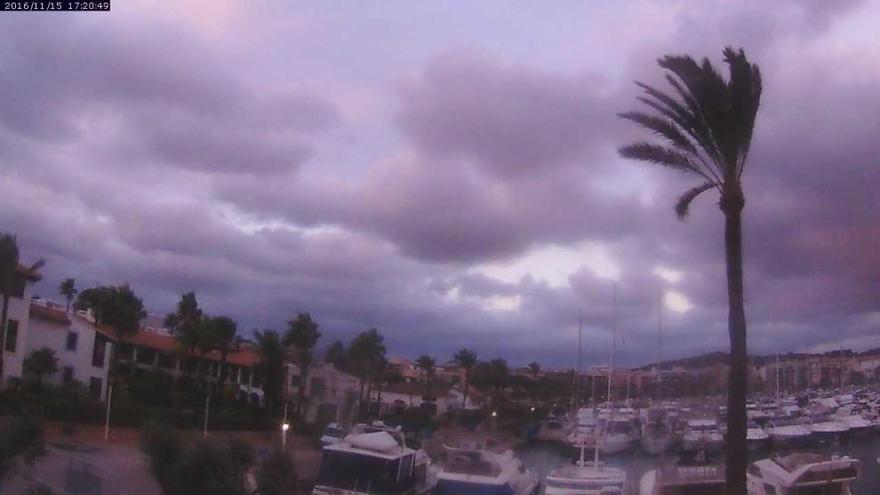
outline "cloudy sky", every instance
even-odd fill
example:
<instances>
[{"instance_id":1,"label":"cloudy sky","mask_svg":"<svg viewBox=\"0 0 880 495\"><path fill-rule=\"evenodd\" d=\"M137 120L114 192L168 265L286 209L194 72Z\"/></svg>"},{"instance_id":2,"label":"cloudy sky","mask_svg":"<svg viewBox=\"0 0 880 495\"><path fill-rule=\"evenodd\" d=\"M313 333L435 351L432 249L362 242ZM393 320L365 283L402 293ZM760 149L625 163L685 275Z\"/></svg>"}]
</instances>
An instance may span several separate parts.
<instances>
[{"instance_id":1,"label":"cloudy sky","mask_svg":"<svg viewBox=\"0 0 880 495\"><path fill-rule=\"evenodd\" d=\"M672 208L677 195L695 184L688 177L619 159L615 149L645 135L614 114L636 108L634 79L662 84L657 56L684 53L719 61L724 45L741 46L762 67L765 89L746 180L746 286L751 352L763 353L880 345L880 199L880 38L877 34L878 2L812 0L700 2L682 1L498 2L315 2L214 0L177 2L114 1L112 14L8 14L0 19L0 229L17 233L24 261L48 260L37 294L54 297L60 278L75 277L79 285L130 283L154 314L169 312L181 292L195 290L208 313L233 315L243 328L280 328L297 311L310 311L323 327L325 344L374 326L384 333L393 354L448 356L459 347L470 346L482 357L569 367L574 363L579 315L583 314L584 354L588 364L608 360L617 286L620 362L646 363L656 358L658 301L663 300L664 356L677 357L726 347L726 304L721 215L711 195L699 198L687 222L677 221Z\"/></svg>"}]
</instances>

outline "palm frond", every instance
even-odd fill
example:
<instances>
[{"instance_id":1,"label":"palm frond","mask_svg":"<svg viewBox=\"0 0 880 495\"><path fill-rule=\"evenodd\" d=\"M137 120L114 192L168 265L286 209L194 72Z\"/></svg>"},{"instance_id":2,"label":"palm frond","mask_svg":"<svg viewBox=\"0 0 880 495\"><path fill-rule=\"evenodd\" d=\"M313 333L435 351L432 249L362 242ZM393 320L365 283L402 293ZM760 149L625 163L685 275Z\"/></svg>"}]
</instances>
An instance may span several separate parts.
<instances>
[{"instance_id":1,"label":"palm frond","mask_svg":"<svg viewBox=\"0 0 880 495\"><path fill-rule=\"evenodd\" d=\"M675 209L677 215L682 221L686 218L689 212L689 206L694 199L702 193L713 188L717 187L717 184L713 182L707 182L685 192L676 202Z\"/></svg>"},{"instance_id":2,"label":"palm frond","mask_svg":"<svg viewBox=\"0 0 880 495\"><path fill-rule=\"evenodd\" d=\"M690 172L705 176L699 169L699 168L687 155L672 148L647 142L638 142L634 144L625 146L619 149L619 154L623 157L657 164L685 172Z\"/></svg>"},{"instance_id":3,"label":"palm frond","mask_svg":"<svg viewBox=\"0 0 880 495\"><path fill-rule=\"evenodd\" d=\"M622 118L635 122L652 131L656 134L665 138L673 145L677 148L686 153L696 154L697 150L690 140L679 128L674 121L651 115L641 112L628 112L617 114Z\"/></svg>"}]
</instances>

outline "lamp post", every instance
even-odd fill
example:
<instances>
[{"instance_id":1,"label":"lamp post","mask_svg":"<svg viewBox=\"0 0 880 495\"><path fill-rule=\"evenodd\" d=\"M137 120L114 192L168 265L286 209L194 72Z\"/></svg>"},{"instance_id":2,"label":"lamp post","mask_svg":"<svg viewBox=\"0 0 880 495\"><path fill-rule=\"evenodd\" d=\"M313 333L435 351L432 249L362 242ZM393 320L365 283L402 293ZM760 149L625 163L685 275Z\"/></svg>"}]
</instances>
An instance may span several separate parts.
<instances>
[{"instance_id":1,"label":"lamp post","mask_svg":"<svg viewBox=\"0 0 880 495\"><path fill-rule=\"evenodd\" d=\"M206 393L205 411L203 431L203 437L207 439L208 427L208 422L210 402L210 393Z\"/></svg>"},{"instance_id":2,"label":"lamp post","mask_svg":"<svg viewBox=\"0 0 880 495\"><path fill-rule=\"evenodd\" d=\"M282 434L281 432L282 438L282 450L286 452L286 439L288 430L290 426L287 417L288 404L285 400L283 416L283 420L281 426Z\"/></svg>"},{"instance_id":3,"label":"lamp post","mask_svg":"<svg viewBox=\"0 0 880 495\"><path fill-rule=\"evenodd\" d=\"M109 436L110 418L112 398L112 391L113 389L112 384L108 386L108 393L106 414L105 425L104 437L105 441L109 441Z\"/></svg>"}]
</instances>

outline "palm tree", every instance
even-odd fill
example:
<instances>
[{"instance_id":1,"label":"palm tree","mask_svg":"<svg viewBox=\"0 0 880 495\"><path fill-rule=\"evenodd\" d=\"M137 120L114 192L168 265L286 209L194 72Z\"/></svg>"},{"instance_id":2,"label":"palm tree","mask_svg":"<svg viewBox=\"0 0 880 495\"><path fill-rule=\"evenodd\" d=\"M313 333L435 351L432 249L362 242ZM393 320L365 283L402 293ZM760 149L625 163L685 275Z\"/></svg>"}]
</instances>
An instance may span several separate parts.
<instances>
[{"instance_id":1,"label":"palm tree","mask_svg":"<svg viewBox=\"0 0 880 495\"><path fill-rule=\"evenodd\" d=\"M466 406L470 384L472 370L476 365L478 361L476 353L469 349L461 349L452 357L455 364L464 370L464 386L462 404L463 410Z\"/></svg>"},{"instance_id":2,"label":"palm tree","mask_svg":"<svg viewBox=\"0 0 880 495\"><path fill-rule=\"evenodd\" d=\"M318 323L313 321L309 313L298 313L296 319L288 321L288 329L284 337L284 345L292 347L295 354L295 358L300 369L300 381L297 390L297 400L295 412L299 417L303 412L303 404L309 369L313 360L313 350L321 336Z\"/></svg>"},{"instance_id":3,"label":"palm tree","mask_svg":"<svg viewBox=\"0 0 880 495\"><path fill-rule=\"evenodd\" d=\"M210 317L207 322L207 331L210 335L210 340L215 348L219 351L221 359L219 381L219 390L223 390L228 374L226 363L230 351L239 345L240 339L237 334L237 323L231 318L224 316Z\"/></svg>"},{"instance_id":4,"label":"palm tree","mask_svg":"<svg viewBox=\"0 0 880 495\"><path fill-rule=\"evenodd\" d=\"M284 380L284 363L285 349L280 335L275 330L256 330L253 334L255 347L261 359L257 369L261 376L264 394L267 405L271 407L278 407L281 403L281 391Z\"/></svg>"},{"instance_id":5,"label":"palm tree","mask_svg":"<svg viewBox=\"0 0 880 495\"><path fill-rule=\"evenodd\" d=\"M728 427L726 480L728 493L745 493L747 458L745 401L746 397L747 337L743 293L742 243L742 213L745 203L741 180L750 147L762 90L761 76L758 66L749 62L743 50L725 49L723 53L730 74L727 81L706 58L700 65L689 56L667 56L659 59L659 65L668 72L665 78L675 91L672 96L645 84L637 83L646 94L638 99L652 109L654 113L632 112L621 114L623 118L633 121L665 140L665 144L640 142L621 148L620 153L623 157L657 164L696 176L704 182L682 194L675 207L679 218L684 219L693 200L704 191L715 190L720 194L719 206L725 218L725 244L729 308L728 327L730 343L730 372L728 395Z\"/></svg>"},{"instance_id":6,"label":"palm tree","mask_svg":"<svg viewBox=\"0 0 880 495\"><path fill-rule=\"evenodd\" d=\"M0 378L3 373L3 356L5 347L9 300L15 292L15 285L19 280L39 279L38 270L46 263L41 259L26 269L19 266L19 250L15 234L1 233L0 238L0 292L2 292L2 313L0 313Z\"/></svg>"},{"instance_id":7,"label":"palm tree","mask_svg":"<svg viewBox=\"0 0 880 495\"><path fill-rule=\"evenodd\" d=\"M181 295L181 297L174 312L167 314L163 324L172 331L176 338L181 344L187 353L193 353L200 344L200 338L204 336L203 329L203 312L199 306L196 296L194 292L189 292ZM184 366L184 373L188 371Z\"/></svg>"},{"instance_id":8,"label":"palm tree","mask_svg":"<svg viewBox=\"0 0 880 495\"><path fill-rule=\"evenodd\" d=\"M72 301L78 291L75 287L75 278L68 278L63 280L60 284L59 289L59 294L65 297L66 301L66 312L69 312Z\"/></svg>"},{"instance_id":9,"label":"palm tree","mask_svg":"<svg viewBox=\"0 0 880 495\"><path fill-rule=\"evenodd\" d=\"M426 380L425 400L430 400L431 396L431 391L434 379L436 368L436 360L430 356L422 355L417 359L415 363L418 368L424 371Z\"/></svg>"},{"instance_id":10,"label":"palm tree","mask_svg":"<svg viewBox=\"0 0 880 495\"><path fill-rule=\"evenodd\" d=\"M347 363L353 367L360 379L359 401L362 408L364 404L364 380L366 380L367 390L367 397L369 401L372 390L372 385L375 367L378 362L385 357L386 349L384 345L384 337L379 333L377 329L373 328L366 331L362 332L355 337L348 349L348 354L346 358Z\"/></svg>"},{"instance_id":11,"label":"palm tree","mask_svg":"<svg viewBox=\"0 0 880 495\"><path fill-rule=\"evenodd\" d=\"M35 384L38 389L41 388L44 376L51 375L58 371L58 359L56 356L55 351L48 347L44 347L30 353L23 361L23 371L35 377Z\"/></svg>"}]
</instances>

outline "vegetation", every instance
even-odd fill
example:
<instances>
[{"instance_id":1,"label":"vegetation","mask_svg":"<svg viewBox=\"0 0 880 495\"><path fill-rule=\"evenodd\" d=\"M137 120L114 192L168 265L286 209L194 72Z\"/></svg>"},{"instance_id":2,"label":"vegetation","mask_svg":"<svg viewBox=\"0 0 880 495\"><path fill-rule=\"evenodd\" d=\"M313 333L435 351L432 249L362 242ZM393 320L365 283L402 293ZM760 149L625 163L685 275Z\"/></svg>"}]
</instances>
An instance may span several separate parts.
<instances>
[{"instance_id":1,"label":"vegetation","mask_svg":"<svg viewBox=\"0 0 880 495\"><path fill-rule=\"evenodd\" d=\"M454 355L453 360L456 364L464 370L464 380L463 401L462 408L466 407L468 396L472 371L478 362L477 355L474 351L465 348L461 349Z\"/></svg>"},{"instance_id":2,"label":"vegetation","mask_svg":"<svg viewBox=\"0 0 880 495\"><path fill-rule=\"evenodd\" d=\"M228 377L227 359L229 354L232 350L240 345L241 340L237 333L237 324L232 318L225 316L208 317L205 322L207 337L211 347L219 352L221 357L220 368L220 373L218 381L219 389L222 390Z\"/></svg>"},{"instance_id":3,"label":"vegetation","mask_svg":"<svg viewBox=\"0 0 880 495\"><path fill-rule=\"evenodd\" d=\"M66 303L66 312L69 312L71 304L78 291L75 286L75 278L67 278L62 281L59 286L59 294L65 297Z\"/></svg>"},{"instance_id":4,"label":"vegetation","mask_svg":"<svg viewBox=\"0 0 880 495\"><path fill-rule=\"evenodd\" d=\"M359 397L359 402L362 406L368 403L364 399L365 384L366 388L367 400L371 397L373 381L376 375L375 371L379 363L385 359L386 349L384 343L384 337L374 328L358 334L353 340L349 347L345 360L347 364L347 370L353 373L360 378Z\"/></svg>"},{"instance_id":5,"label":"vegetation","mask_svg":"<svg viewBox=\"0 0 880 495\"><path fill-rule=\"evenodd\" d=\"M296 472L293 463L288 455L279 450L274 450L262 463L256 473L257 491L258 495L281 495L292 494L296 492L297 479Z\"/></svg>"},{"instance_id":6,"label":"vegetation","mask_svg":"<svg viewBox=\"0 0 880 495\"><path fill-rule=\"evenodd\" d=\"M301 420L304 413L305 388L308 382L309 370L314 358L313 351L321 335L318 323L313 321L309 313L298 313L296 319L288 321L288 329L284 337L284 342L286 346L292 347L295 361L300 370L300 381L297 389L296 414Z\"/></svg>"},{"instance_id":7,"label":"vegetation","mask_svg":"<svg viewBox=\"0 0 880 495\"><path fill-rule=\"evenodd\" d=\"M641 142L622 147L619 153L624 157L653 163L695 176L704 182L682 194L674 208L681 219L685 218L694 199L703 192L714 190L720 195L719 206L725 218L725 245L729 310L728 328L731 354L728 399L728 416L726 484L729 493L745 493L747 459L746 436L746 381L747 369L746 324L743 295L742 237L742 214L745 202L741 179L746 164L762 90L762 80L758 66L749 62L743 50L725 48L723 61L728 65L729 77L726 81L707 58L700 64L688 56L666 56L659 60L659 66L667 71L666 79L676 92L672 96L645 84L638 83L646 95L638 99L655 113L632 112L621 114L623 118L636 122L664 140L664 144Z\"/></svg>"},{"instance_id":8,"label":"vegetation","mask_svg":"<svg viewBox=\"0 0 880 495\"><path fill-rule=\"evenodd\" d=\"M99 286L87 289L79 293L74 307L79 310L91 309L96 325L105 325L112 329L118 341L122 341L127 337L135 334L139 329L140 320L146 316L142 300L136 296L128 284L118 286Z\"/></svg>"},{"instance_id":9,"label":"vegetation","mask_svg":"<svg viewBox=\"0 0 880 495\"><path fill-rule=\"evenodd\" d=\"M18 416L9 418L5 427L0 432L0 485L6 476L15 466L16 462L19 458L27 465L31 465L45 453L41 423L32 416Z\"/></svg>"},{"instance_id":10,"label":"vegetation","mask_svg":"<svg viewBox=\"0 0 880 495\"><path fill-rule=\"evenodd\" d=\"M54 350L48 347L44 347L33 351L23 360L23 371L27 374L33 376L37 387L41 388L43 384L43 377L50 376L58 371L58 359Z\"/></svg>"},{"instance_id":11,"label":"vegetation","mask_svg":"<svg viewBox=\"0 0 880 495\"><path fill-rule=\"evenodd\" d=\"M431 399L432 397L431 393L436 371L436 360L430 356L422 355L415 362L416 366L424 372L425 376L425 393L424 395L425 399Z\"/></svg>"},{"instance_id":12,"label":"vegetation","mask_svg":"<svg viewBox=\"0 0 880 495\"><path fill-rule=\"evenodd\" d=\"M254 341L256 349L262 358L256 370L262 382L266 402L269 407L277 409L281 405L284 380L284 367L285 349L282 339L275 330L256 330L254 334Z\"/></svg>"},{"instance_id":13,"label":"vegetation","mask_svg":"<svg viewBox=\"0 0 880 495\"><path fill-rule=\"evenodd\" d=\"M19 250L15 235L0 232L0 295L2 295L2 311L0 311L0 377L3 372L3 357L6 339L6 333L8 321L9 298L14 294L16 284L23 278L36 277L38 270L46 263L42 259L24 269L20 269Z\"/></svg>"}]
</instances>

